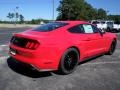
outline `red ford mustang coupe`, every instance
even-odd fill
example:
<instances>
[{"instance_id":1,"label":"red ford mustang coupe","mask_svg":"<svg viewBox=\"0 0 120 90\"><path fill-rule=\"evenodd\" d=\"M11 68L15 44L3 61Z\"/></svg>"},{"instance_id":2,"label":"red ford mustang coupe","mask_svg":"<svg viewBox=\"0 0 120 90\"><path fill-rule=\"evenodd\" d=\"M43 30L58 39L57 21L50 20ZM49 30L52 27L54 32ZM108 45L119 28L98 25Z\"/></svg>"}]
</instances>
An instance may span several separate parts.
<instances>
[{"instance_id":1,"label":"red ford mustang coupe","mask_svg":"<svg viewBox=\"0 0 120 90\"><path fill-rule=\"evenodd\" d=\"M83 61L89 58L102 54L107 54L112 55L115 50L116 45L117 41L116 36L115 34L109 33L99 29L95 26L87 22L81 21L56 21L43 25L39 26L39 27L28 30L20 33L14 34L10 42L10 50L9 52L11 57L15 59L16 60L29 65L40 71L56 71L56 70L62 73L63 74L68 74L73 72L78 64L78 63Z\"/></svg>"}]
</instances>

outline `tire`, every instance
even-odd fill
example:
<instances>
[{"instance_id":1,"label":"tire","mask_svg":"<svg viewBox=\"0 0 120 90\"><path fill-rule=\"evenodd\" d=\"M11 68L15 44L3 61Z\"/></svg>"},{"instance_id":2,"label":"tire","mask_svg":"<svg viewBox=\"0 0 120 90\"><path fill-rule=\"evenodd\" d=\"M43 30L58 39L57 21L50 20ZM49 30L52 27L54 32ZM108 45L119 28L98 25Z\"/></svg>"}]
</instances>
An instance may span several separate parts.
<instances>
[{"instance_id":1,"label":"tire","mask_svg":"<svg viewBox=\"0 0 120 90\"><path fill-rule=\"evenodd\" d=\"M59 71L58 69L59 74L66 75L72 73L76 68L78 64L79 58L79 53L76 49L72 48L71 48L67 50L66 50L61 58L61 60L59 66Z\"/></svg>"},{"instance_id":2,"label":"tire","mask_svg":"<svg viewBox=\"0 0 120 90\"><path fill-rule=\"evenodd\" d=\"M116 48L116 44L117 44L116 40L114 40L111 45L107 54L110 55L112 55L114 52Z\"/></svg>"},{"instance_id":3,"label":"tire","mask_svg":"<svg viewBox=\"0 0 120 90\"><path fill-rule=\"evenodd\" d=\"M111 30L108 26L107 28L107 32L111 32Z\"/></svg>"}]
</instances>

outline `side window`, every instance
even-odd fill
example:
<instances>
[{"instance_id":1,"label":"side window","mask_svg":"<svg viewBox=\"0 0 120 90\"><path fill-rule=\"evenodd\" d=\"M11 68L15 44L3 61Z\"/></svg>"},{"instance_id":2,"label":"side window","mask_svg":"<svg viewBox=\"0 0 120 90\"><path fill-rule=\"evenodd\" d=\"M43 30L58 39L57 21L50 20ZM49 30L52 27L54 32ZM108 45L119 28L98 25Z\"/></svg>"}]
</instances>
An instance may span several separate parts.
<instances>
[{"instance_id":1,"label":"side window","mask_svg":"<svg viewBox=\"0 0 120 90\"><path fill-rule=\"evenodd\" d=\"M84 33L84 29L82 25L78 25L73 27L67 30L70 32L73 33Z\"/></svg>"},{"instance_id":2,"label":"side window","mask_svg":"<svg viewBox=\"0 0 120 90\"><path fill-rule=\"evenodd\" d=\"M82 25L83 24L79 25L73 27L67 30L72 33L83 33L90 34L95 33L99 33L99 29L95 26L90 24L84 24Z\"/></svg>"},{"instance_id":3,"label":"side window","mask_svg":"<svg viewBox=\"0 0 120 90\"><path fill-rule=\"evenodd\" d=\"M84 24L83 26L85 33L94 33L92 26L88 24Z\"/></svg>"},{"instance_id":4,"label":"side window","mask_svg":"<svg viewBox=\"0 0 120 90\"><path fill-rule=\"evenodd\" d=\"M100 31L97 27L92 25L93 31L95 33L99 33Z\"/></svg>"}]
</instances>

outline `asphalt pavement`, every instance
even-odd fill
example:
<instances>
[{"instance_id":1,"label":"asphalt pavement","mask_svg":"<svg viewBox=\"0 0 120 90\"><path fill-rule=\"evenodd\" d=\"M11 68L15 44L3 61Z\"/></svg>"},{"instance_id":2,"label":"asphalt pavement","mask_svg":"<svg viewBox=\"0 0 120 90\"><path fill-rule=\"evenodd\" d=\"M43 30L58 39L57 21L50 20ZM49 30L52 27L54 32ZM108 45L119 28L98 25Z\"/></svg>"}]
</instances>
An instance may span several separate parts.
<instances>
[{"instance_id":1,"label":"asphalt pavement","mask_svg":"<svg viewBox=\"0 0 120 90\"><path fill-rule=\"evenodd\" d=\"M0 28L0 45L8 44L8 43L12 36L12 34L24 31L30 28Z\"/></svg>"},{"instance_id":2,"label":"asphalt pavement","mask_svg":"<svg viewBox=\"0 0 120 90\"><path fill-rule=\"evenodd\" d=\"M59 75L55 73L51 72L38 72L34 70L28 68L16 62L15 61L15 60L9 57L8 52L8 47L7 45L12 35L12 33L15 33L20 32L26 30L26 28L12 29L2 29L1 27L0 32L0 75L0 90L120 90L120 41L118 40L117 48L115 52L112 56L107 55L103 55L90 60L86 62L80 64L77 68L75 72L69 75Z\"/></svg>"}]
</instances>

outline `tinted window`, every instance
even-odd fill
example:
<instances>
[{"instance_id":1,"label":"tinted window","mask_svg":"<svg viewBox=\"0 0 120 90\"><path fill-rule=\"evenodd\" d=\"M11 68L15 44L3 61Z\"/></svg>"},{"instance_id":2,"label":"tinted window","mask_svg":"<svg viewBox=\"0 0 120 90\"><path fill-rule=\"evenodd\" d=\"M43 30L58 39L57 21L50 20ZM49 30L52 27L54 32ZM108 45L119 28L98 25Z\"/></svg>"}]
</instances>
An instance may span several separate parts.
<instances>
[{"instance_id":1,"label":"tinted window","mask_svg":"<svg viewBox=\"0 0 120 90\"><path fill-rule=\"evenodd\" d=\"M99 29L95 26L92 26L94 34L95 33L99 33Z\"/></svg>"},{"instance_id":2,"label":"tinted window","mask_svg":"<svg viewBox=\"0 0 120 90\"><path fill-rule=\"evenodd\" d=\"M100 31L96 26L88 24L85 24L83 25L85 33L89 33L87 34L92 33L90 34L95 33L99 33Z\"/></svg>"},{"instance_id":3,"label":"tinted window","mask_svg":"<svg viewBox=\"0 0 120 90\"><path fill-rule=\"evenodd\" d=\"M88 24L85 24L81 25L75 26L69 29L68 31L72 33L89 33L87 34L92 33L99 33L99 30L96 26Z\"/></svg>"},{"instance_id":4,"label":"tinted window","mask_svg":"<svg viewBox=\"0 0 120 90\"><path fill-rule=\"evenodd\" d=\"M113 22L107 22L107 24L113 24Z\"/></svg>"},{"instance_id":5,"label":"tinted window","mask_svg":"<svg viewBox=\"0 0 120 90\"><path fill-rule=\"evenodd\" d=\"M101 24L105 24L106 23L102 21Z\"/></svg>"},{"instance_id":6,"label":"tinted window","mask_svg":"<svg viewBox=\"0 0 120 90\"><path fill-rule=\"evenodd\" d=\"M115 24L120 24L120 22L118 21L116 22L113 23Z\"/></svg>"},{"instance_id":7,"label":"tinted window","mask_svg":"<svg viewBox=\"0 0 120 90\"><path fill-rule=\"evenodd\" d=\"M84 33L84 29L82 25L77 25L79 26L75 26L69 29L68 31L72 33Z\"/></svg>"},{"instance_id":8,"label":"tinted window","mask_svg":"<svg viewBox=\"0 0 120 90\"><path fill-rule=\"evenodd\" d=\"M54 22L50 23L47 24L43 25L42 25L38 27L33 29L33 31L35 31L46 32L51 31L64 26L68 24L67 23L59 22Z\"/></svg>"}]
</instances>

